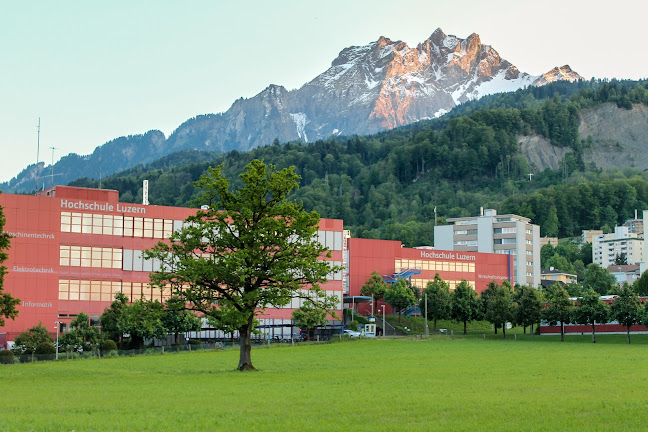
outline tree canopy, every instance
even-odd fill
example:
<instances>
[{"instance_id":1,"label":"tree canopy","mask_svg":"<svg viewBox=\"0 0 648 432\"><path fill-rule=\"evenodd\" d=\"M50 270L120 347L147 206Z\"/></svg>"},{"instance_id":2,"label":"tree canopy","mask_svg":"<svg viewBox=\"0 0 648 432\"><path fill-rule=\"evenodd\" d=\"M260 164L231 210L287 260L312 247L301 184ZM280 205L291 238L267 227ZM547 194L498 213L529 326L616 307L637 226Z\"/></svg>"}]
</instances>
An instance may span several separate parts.
<instances>
[{"instance_id":1,"label":"tree canopy","mask_svg":"<svg viewBox=\"0 0 648 432\"><path fill-rule=\"evenodd\" d=\"M399 323L401 320L403 309L407 308L416 304L416 296L412 288L409 286L407 281L403 279L400 279L394 283L389 285L386 290L384 296L384 300L393 308L398 311L399 317Z\"/></svg>"},{"instance_id":2,"label":"tree canopy","mask_svg":"<svg viewBox=\"0 0 648 432\"><path fill-rule=\"evenodd\" d=\"M8 258L7 250L10 248L10 236L4 231L4 227L6 220L2 207L0 205L0 327L5 326L5 318L14 319L17 317L18 313L16 307L20 302L20 300L3 291L4 282L4 278L7 269L3 264Z\"/></svg>"},{"instance_id":3,"label":"tree canopy","mask_svg":"<svg viewBox=\"0 0 648 432\"><path fill-rule=\"evenodd\" d=\"M564 325L570 321L573 305L566 290L559 284L554 284L547 288L545 295L545 305L541 312L541 317L551 325L555 325L560 323L561 337L561 342L564 341Z\"/></svg>"},{"instance_id":4,"label":"tree canopy","mask_svg":"<svg viewBox=\"0 0 648 432\"><path fill-rule=\"evenodd\" d=\"M327 275L340 269L320 257L331 256L315 237L320 221L318 213L304 211L300 205L287 199L287 195L299 185L299 177L291 167L279 171L258 160L252 160L240 176L240 188L230 191L230 182L223 174L223 165L210 169L195 185L202 191L196 202L203 207L194 216L190 216L183 227L172 234L169 243L161 242L145 255L161 262L161 269L150 274L152 284L162 287L170 286L172 293L185 301L191 309L237 328L240 336L239 370L254 370L251 358L251 338L255 325L255 316L268 307L284 307L296 296L316 303L320 291L319 284L327 280Z\"/></svg>"},{"instance_id":5,"label":"tree canopy","mask_svg":"<svg viewBox=\"0 0 648 432\"><path fill-rule=\"evenodd\" d=\"M436 273L434 279L428 282L424 289L420 304L421 313L425 313L426 305L425 303L427 299L427 318L433 320L433 331L437 331L437 321L443 319L448 319L450 316L450 307L451 309L449 284L440 277L439 273Z\"/></svg>"},{"instance_id":6,"label":"tree canopy","mask_svg":"<svg viewBox=\"0 0 648 432\"><path fill-rule=\"evenodd\" d=\"M379 300L383 298L388 286L382 277L377 271L373 271L370 278L364 284L361 289L360 294L364 296L371 296L375 300Z\"/></svg>"},{"instance_id":7,"label":"tree canopy","mask_svg":"<svg viewBox=\"0 0 648 432\"><path fill-rule=\"evenodd\" d=\"M482 305L480 301L477 297L476 291L469 285L467 281L462 280L451 294L451 318L458 322L463 322L464 326L464 334L467 334L467 322L473 321L482 317Z\"/></svg>"},{"instance_id":8,"label":"tree canopy","mask_svg":"<svg viewBox=\"0 0 648 432\"><path fill-rule=\"evenodd\" d=\"M611 314L618 322L620 324L626 327L628 345L631 341L630 336L630 327L641 322L643 313L638 295L633 291L631 287L625 285L620 288L614 302L611 307Z\"/></svg>"},{"instance_id":9,"label":"tree canopy","mask_svg":"<svg viewBox=\"0 0 648 432\"><path fill-rule=\"evenodd\" d=\"M603 323L607 322L610 312L610 310L606 303L600 300L599 293L590 288L586 290L582 296L578 300L576 305L573 310L573 321L579 324L592 325L592 342L596 343L596 331L595 326L596 322Z\"/></svg>"}]
</instances>

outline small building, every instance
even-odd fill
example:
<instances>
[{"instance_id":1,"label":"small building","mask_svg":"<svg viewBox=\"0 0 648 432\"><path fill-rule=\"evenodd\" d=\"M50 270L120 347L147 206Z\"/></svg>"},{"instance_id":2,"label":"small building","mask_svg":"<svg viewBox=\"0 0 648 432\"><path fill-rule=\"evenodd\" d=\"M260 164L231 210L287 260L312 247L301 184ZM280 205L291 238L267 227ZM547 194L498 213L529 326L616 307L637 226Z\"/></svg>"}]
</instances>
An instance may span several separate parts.
<instances>
[{"instance_id":1,"label":"small building","mask_svg":"<svg viewBox=\"0 0 648 432\"><path fill-rule=\"evenodd\" d=\"M593 242L593 238L603 234L603 230L583 230L582 233L581 237L581 241L583 244L586 243L591 243Z\"/></svg>"},{"instance_id":2,"label":"small building","mask_svg":"<svg viewBox=\"0 0 648 432\"><path fill-rule=\"evenodd\" d=\"M541 247L547 244L549 244L554 248L558 246L558 238L556 237L544 237L540 238L540 245Z\"/></svg>"},{"instance_id":3,"label":"small building","mask_svg":"<svg viewBox=\"0 0 648 432\"><path fill-rule=\"evenodd\" d=\"M632 285L636 280L640 278L641 274L640 269L640 265L636 264L631 265L613 265L606 267L614 277L619 285L627 284Z\"/></svg>"},{"instance_id":4,"label":"small building","mask_svg":"<svg viewBox=\"0 0 648 432\"><path fill-rule=\"evenodd\" d=\"M541 269L541 281L547 281L560 282L566 285L572 284L577 282L577 275L564 272L560 270L555 269L552 267L549 269ZM545 286L544 282L542 286ZM551 285L550 283L545 285Z\"/></svg>"}]
</instances>

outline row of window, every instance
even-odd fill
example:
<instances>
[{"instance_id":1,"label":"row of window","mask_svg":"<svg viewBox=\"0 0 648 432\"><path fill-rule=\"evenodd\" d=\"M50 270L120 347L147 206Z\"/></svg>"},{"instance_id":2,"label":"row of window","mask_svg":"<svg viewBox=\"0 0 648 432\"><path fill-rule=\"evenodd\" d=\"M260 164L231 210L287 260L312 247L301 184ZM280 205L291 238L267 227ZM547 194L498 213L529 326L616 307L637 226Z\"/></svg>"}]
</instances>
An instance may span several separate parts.
<instances>
[{"instance_id":1,"label":"row of window","mask_svg":"<svg viewBox=\"0 0 648 432\"><path fill-rule=\"evenodd\" d=\"M516 233L516 228L514 227L504 227L502 228L494 228L494 231L493 229L494 234L505 234Z\"/></svg>"},{"instance_id":2,"label":"row of window","mask_svg":"<svg viewBox=\"0 0 648 432\"><path fill-rule=\"evenodd\" d=\"M148 283L134 282L83 280L60 279L59 282L59 300L76 300L109 302L113 300L116 293L121 292L125 294L131 302L142 298L152 300L164 301L170 297L170 287L163 290L151 287Z\"/></svg>"},{"instance_id":3,"label":"row of window","mask_svg":"<svg viewBox=\"0 0 648 432\"><path fill-rule=\"evenodd\" d=\"M123 249L82 246L78 246L60 245L60 265L64 266L98 268L106 268L121 269L125 271L139 271L148 272L159 271L161 267L161 263L156 259L150 260L145 259L142 250ZM342 270L328 275L327 279L339 281L343 279ZM342 266L342 261L331 261L332 266Z\"/></svg>"},{"instance_id":4,"label":"row of window","mask_svg":"<svg viewBox=\"0 0 648 432\"><path fill-rule=\"evenodd\" d=\"M479 243L475 240L473 241L455 241L454 244L456 246L477 246L478 244Z\"/></svg>"},{"instance_id":5,"label":"row of window","mask_svg":"<svg viewBox=\"0 0 648 432\"><path fill-rule=\"evenodd\" d=\"M179 220L161 219L114 215L86 213L61 212L61 232L110 235L130 237L152 238L156 238L160 239L169 237L173 231L182 227L183 221Z\"/></svg>"},{"instance_id":6,"label":"row of window","mask_svg":"<svg viewBox=\"0 0 648 432\"><path fill-rule=\"evenodd\" d=\"M59 282L59 300L97 301L108 302L113 301L116 293L120 292L126 295L131 302L141 299L165 301L171 296L171 287L161 290L146 283L119 281L105 281L62 279ZM306 300L300 297L313 297L309 290L300 290L300 296L292 299L284 308L298 308L304 304ZM339 291L325 291L325 296L333 295L338 298L337 304L341 309L342 299L342 293Z\"/></svg>"},{"instance_id":7,"label":"row of window","mask_svg":"<svg viewBox=\"0 0 648 432\"><path fill-rule=\"evenodd\" d=\"M435 279L416 279L412 278L411 281L413 286L415 286L422 290L427 286L428 282L431 282ZM450 286L450 291L454 291L457 285L461 283L461 280L457 281L458 280L444 280ZM474 289L475 285L475 281L469 280L465 281Z\"/></svg>"},{"instance_id":8,"label":"row of window","mask_svg":"<svg viewBox=\"0 0 648 432\"><path fill-rule=\"evenodd\" d=\"M417 268L426 271L447 271L468 272L475 273L475 263L463 263L465 262L419 260L397 259L395 261L395 271L399 273L402 269L413 268Z\"/></svg>"},{"instance_id":9,"label":"row of window","mask_svg":"<svg viewBox=\"0 0 648 432\"><path fill-rule=\"evenodd\" d=\"M144 238L154 238L158 239L169 238L174 231L183 227L184 221L180 220L161 219L89 213L61 212L61 232L96 234ZM316 237L323 246L331 250L343 250L342 232L334 231L317 231Z\"/></svg>"},{"instance_id":10,"label":"row of window","mask_svg":"<svg viewBox=\"0 0 648 432\"><path fill-rule=\"evenodd\" d=\"M469 230L458 230L454 231L454 234L457 235L478 235L478 230L476 229L473 229Z\"/></svg>"},{"instance_id":11,"label":"row of window","mask_svg":"<svg viewBox=\"0 0 648 432\"><path fill-rule=\"evenodd\" d=\"M493 240L493 244L497 245L500 244L516 244L517 241L516 238L503 238L501 239L495 239Z\"/></svg>"},{"instance_id":12,"label":"row of window","mask_svg":"<svg viewBox=\"0 0 648 432\"><path fill-rule=\"evenodd\" d=\"M64 266L102 268L112 268L117 269L122 268L122 249L84 246L74 246L60 245L60 265Z\"/></svg>"}]
</instances>

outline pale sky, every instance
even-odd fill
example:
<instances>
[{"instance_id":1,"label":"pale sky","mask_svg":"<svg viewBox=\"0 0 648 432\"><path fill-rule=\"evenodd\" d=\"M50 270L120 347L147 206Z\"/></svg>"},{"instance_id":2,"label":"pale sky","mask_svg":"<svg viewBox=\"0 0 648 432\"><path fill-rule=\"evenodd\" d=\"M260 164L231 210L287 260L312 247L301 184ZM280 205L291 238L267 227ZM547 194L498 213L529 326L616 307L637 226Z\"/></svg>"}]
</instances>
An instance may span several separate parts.
<instances>
[{"instance_id":1,"label":"pale sky","mask_svg":"<svg viewBox=\"0 0 648 432\"><path fill-rule=\"evenodd\" d=\"M326 70L342 48L354 45L365 45L383 36L415 46L429 37L437 27L462 39L474 32L523 72L537 75L567 63L583 77L640 79L648 77L645 27L648 5L641 0L547 2L484 0L443 1L439 0L330 0L323 2L289 0L113 1L2 1L0 13L0 181L10 180L29 164L36 162L37 124L41 117L40 160L50 164L53 146L55 160L68 153L89 154L96 147L115 138L159 129L167 136L182 123L195 115L225 112L238 97L250 98L272 83L294 90Z\"/></svg>"}]
</instances>

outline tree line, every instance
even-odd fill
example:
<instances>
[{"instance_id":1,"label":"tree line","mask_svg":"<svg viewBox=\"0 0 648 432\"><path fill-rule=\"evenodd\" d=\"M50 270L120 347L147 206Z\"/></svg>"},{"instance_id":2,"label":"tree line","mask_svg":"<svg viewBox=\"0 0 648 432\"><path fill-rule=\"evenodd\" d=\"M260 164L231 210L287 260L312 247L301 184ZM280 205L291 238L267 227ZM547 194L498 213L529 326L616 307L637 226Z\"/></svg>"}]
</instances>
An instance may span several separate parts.
<instances>
[{"instance_id":1,"label":"tree line","mask_svg":"<svg viewBox=\"0 0 648 432\"><path fill-rule=\"evenodd\" d=\"M500 328L505 339L507 323L523 327L525 334L527 326L534 333L534 326L542 320L553 326L559 324L561 329L561 341L564 341L564 325L571 323L591 326L594 344L596 341L596 324L602 324L614 319L627 328L627 339L630 344L630 329L632 325L639 324L648 325L648 302L642 304L639 298L639 293L631 286L614 287L615 300L610 305L601 299L601 294L592 287L586 285L577 296L572 296L562 284L555 284L540 289L525 285L517 285L513 287L506 281L499 284L493 280L479 295L464 279L451 291L448 283L437 273L421 292L403 279L388 285L376 271L361 288L361 294L384 301L399 313L399 320L403 310L417 305L422 315L427 311L427 319L433 322L433 331L437 331L437 321L451 319L463 324L465 335L467 331L467 323L477 320L485 320L493 324L495 335ZM648 284L648 271L643 282Z\"/></svg>"}]
</instances>

